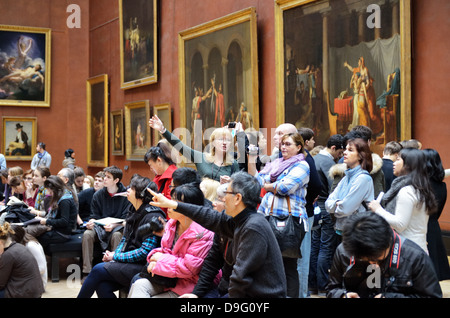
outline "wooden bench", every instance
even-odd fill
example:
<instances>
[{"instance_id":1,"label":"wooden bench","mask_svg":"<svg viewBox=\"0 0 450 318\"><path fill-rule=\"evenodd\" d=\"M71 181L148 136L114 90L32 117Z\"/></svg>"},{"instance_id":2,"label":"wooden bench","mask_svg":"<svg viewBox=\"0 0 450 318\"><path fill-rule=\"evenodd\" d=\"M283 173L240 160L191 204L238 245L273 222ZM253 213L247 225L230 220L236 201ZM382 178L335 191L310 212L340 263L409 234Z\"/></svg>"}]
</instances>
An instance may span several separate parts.
<instances>
[{"instance_id":1,"label":"wooden bench","mask_svg":"<svg viewBox=\"0 0 450 318\"><path fill-rule=\"evenodd\" d=\"M68 242L60 243L56 243L50 244L46 250L46 252L51 258L51 278L53 283L59 282L59 262L60 258L71 258L80 257L80 265L81 267L82 247L82 239L83 233L78 233L72 235Z\"/></svg>"}]
</instances>

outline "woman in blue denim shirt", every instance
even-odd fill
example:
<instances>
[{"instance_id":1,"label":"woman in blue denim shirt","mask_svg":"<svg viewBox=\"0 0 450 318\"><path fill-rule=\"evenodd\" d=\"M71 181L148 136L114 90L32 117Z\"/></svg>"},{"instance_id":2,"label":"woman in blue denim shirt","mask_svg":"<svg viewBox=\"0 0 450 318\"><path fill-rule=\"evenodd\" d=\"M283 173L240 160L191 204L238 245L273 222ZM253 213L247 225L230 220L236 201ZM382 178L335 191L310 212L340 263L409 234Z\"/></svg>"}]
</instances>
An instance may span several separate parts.
<instances>
[{"instance_id":1,"label":"woman in blue denim shirt","mask_svg":"<svg viewBox=\"0 0 450 318\"><path fill-rule=\"evenodd\" d=\"M282 157L266 165L264 169L255 176L266 192L257 211L268 216L271 211L274 215L285 215L289 213L288 200L280 199L289 196L291 212L293 216L299 217L305 227L305 231L308 231L307 224L307 215L305 207L306 203L306 189L309 181L310 173L310 168L308 164L305 160L304 143L303 139L299 133L291 133L283 136L281 142L281 149ZM287 283L287 295L292 298L299 298L299 280L297 268L297 258L293 258L283 257ZM270 210L273 205L273 211Z\"/></svg>"}]
</instances>

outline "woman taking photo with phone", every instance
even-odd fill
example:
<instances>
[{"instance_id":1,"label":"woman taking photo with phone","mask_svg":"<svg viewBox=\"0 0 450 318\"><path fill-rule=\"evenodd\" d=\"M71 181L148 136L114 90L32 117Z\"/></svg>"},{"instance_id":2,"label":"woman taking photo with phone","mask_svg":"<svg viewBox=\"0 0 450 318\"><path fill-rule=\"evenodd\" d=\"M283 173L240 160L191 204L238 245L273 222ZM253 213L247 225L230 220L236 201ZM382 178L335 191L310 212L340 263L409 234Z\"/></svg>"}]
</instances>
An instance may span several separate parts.
<instances>
[{"instance_id":1,"label":"woman taking photo with phone","mask_svg":"<svg viewBox=\"0 0 450 318\"><path fill-rule=\"evenodd\" d=\"M239 172L239 167L237 162L234 158L234 140L229 129L227 128L218 128L213 131L210 137L210 152L201 152L193 149L183 143L174 135L165 128L163 123L156 115L149 119L149 126L154 129L160 132L165 139L185 157L195 164L198 172L202 178L206 177L221 182L221 177L225 176L229 177L235 172Z\"/></svg>"}]
</instances>

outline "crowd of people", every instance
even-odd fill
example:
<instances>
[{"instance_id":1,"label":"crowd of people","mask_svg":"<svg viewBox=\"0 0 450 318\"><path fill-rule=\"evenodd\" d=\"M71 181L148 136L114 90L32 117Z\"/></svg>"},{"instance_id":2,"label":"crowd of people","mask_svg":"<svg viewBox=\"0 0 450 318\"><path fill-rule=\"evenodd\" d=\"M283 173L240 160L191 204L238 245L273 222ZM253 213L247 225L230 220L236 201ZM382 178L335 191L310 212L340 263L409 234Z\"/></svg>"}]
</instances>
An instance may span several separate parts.
<instances>
[{"instance_id":1,"label":"crowd of people","mask_svg":"<svg viewBox=\"0 0 450 318\"><path fill-rule=\"evenodd\" d=\"M243 130L241 125L217 128L211 133L208 150L194 150L165 128L163 122L154 115L148 125L164 138L148 150L143 159L155 177L151 179L135 173L126 187L122 181L123 171L111 165L90 178L76 163L74 150L66 149L62 167L56 175L50 174L51 157L42 142L37 145L38 154L30 170L14 167L2 169L3 198L0 215L0 298L42 297L47 281L46 252L50 244L67 242L73 233L82 233L82 280L78 298L113 298L119 294L134 298L306 298L316 294L328 298L399 297L443 297L439 282L450 278L450 269L438 221L446 202L445 173L438 151L425 148L416 140L386 142L382 158L371 151L372 130L365 126L355 126L346 135L331 135L326 145L315 145L313 130L285 123L275 129L274 148L268 155L264 135L252 129ZM177 166L177 154L193 161L195 168Z\"/></svg>"}]
</instances>

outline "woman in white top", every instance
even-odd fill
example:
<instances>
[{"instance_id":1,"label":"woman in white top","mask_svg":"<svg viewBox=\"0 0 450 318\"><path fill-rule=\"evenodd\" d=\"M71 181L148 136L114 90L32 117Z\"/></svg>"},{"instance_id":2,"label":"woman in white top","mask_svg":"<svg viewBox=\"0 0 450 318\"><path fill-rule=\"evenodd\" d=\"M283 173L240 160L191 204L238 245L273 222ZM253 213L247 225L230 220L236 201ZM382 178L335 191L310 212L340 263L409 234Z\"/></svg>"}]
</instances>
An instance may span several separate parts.
<instances>
[{"instance_id":1,"label":"woman in white top","mask_svg":"<svg viewBox=\"0 0 450 318\"><path fill-rule=\"evenodd\" d=\"M390 189L384 196L381 202L373 201L369 204L369 208L376 213L384 217L395 231L404 237L418 244L422 249L428 253L426 238L429 214L434 213L436 209L436 201L426 171L426 159L424 154L421 150L410 148L404 148L394 163L394 175L398 177L393 181Z\"/></svg>"},{"instance_id":2,"label":"woman in white top","mask_svg":"<svg viewBox=\"0 0 450 318\"><path fill-rule=\"evenodd\" d=\"M38 265L40 274L42 278L44 289L46 288L48 278L47 269L47 263L45 254L43 249L40 243L31 235L27 233L22 226L16 225L12 225L13 232L12 239L17 243L19 243L27 247L36 260Z\"/></svg>"}]
</instances>

